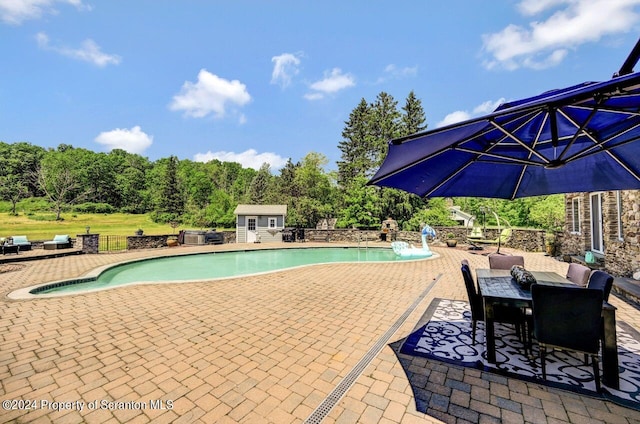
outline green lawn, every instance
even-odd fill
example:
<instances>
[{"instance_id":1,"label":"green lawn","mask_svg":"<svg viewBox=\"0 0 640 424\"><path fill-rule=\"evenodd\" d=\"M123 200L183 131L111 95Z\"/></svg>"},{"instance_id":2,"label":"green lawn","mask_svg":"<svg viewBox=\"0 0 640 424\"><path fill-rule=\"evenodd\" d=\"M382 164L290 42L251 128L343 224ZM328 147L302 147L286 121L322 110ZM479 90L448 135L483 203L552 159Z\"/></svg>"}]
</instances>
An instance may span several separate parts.
<instances>
[{"instance_id":1,"label":"green lawn","mask_svg":"<svg viewBox=\"0 0 640 424\"><path fill-rule=\"evenodd\" d=\"M57 234L67 234L74 238L77 234L86 233L86 227L90 226L90 232L105 235L133 235L138 228L143 229L145 235L177 234L180 229L184 229L183 225L174 230L170 225L153 223L146 214L139 215L118 213L112 214L98 214L64 213L61 221L55 221L53 213L43 212L36 212L28 216L21 213L17 216L13 216L8 213L0 213L0 237L8 237L16 235L25 235L31 240L51 240Z\"/></svg>"}]
</instances>

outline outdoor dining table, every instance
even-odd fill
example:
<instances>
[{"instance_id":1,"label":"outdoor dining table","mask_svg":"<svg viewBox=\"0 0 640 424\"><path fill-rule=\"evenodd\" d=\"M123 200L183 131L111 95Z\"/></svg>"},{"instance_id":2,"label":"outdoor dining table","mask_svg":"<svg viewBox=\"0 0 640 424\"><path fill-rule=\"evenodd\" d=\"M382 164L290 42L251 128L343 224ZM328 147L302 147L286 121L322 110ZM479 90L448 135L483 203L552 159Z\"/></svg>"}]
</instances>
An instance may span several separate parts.
<instances>
[{"instance_id":1,"label":"outdoor dining table","mask_svg":"<svg viewBox=\"0 0 640 424\"><path fill-rule=\"evenodd\" d=\"M523 290L512 277L509 270L487 269L477 269L476 273L479 291L483 298L485 314L486 351L487 361L491 363L496 363L496 358L494 324L494 305L503 305L526 308L532 308L531 290ZM603 302L602 314L603 318L602 339L602 364L603 370L602 383L614 389L619 389L618 352L617 348L615 308L607 302ZM553 272L531 271L538 284L559 286L576 285L563 277Z\"/></svg>"}]
</instances>

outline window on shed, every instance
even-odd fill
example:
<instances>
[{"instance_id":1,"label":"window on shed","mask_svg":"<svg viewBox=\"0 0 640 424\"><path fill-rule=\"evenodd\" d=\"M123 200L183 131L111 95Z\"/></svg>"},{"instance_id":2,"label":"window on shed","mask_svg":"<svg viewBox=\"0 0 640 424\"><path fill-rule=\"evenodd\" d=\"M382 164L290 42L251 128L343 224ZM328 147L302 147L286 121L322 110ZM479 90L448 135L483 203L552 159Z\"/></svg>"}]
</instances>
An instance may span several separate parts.
<instances>
[{"instance_id":1,"label":"window on shed","mask_svg":"<svg viewBox=\"0 0 640 424\"><path fill-rule=\"evenodd\" d=\"M268 220L268 226L270 229L274 229L277 228L277 218L270 217Z\"/></svg>"}]
</instances>

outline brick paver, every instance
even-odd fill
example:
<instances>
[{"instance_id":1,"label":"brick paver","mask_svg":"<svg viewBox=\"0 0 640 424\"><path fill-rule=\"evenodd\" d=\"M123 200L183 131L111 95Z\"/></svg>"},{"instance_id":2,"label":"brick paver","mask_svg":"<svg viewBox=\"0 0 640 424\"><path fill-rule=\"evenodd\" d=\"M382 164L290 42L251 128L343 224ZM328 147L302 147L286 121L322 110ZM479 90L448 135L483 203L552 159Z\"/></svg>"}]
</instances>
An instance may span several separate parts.
<instances>
[{"instance_id":1,"label":"brick paver","mask_svg":"<svg viewBox=\"0 0 640 424\"><path fill-rule=\"evenodd\" d=\"M408 357L413 382L422 382L419 406L405 372L391 346L409 334L434 298L467 299L459 269L460 259L468 258L473 268L489 266L486 257L458 249L433 248L441 257L435 260L382 264L339 264L315 266L255 276L207 282L129 286L99 292L36 300L9 300L5 295L15 289L45 282L81 276L95 268L120 261L153 256L235 248L262 248L270 246L227 245L64 257L23 262L11 272L0 273L0 400L15 400L21 410L0 410L0 422L248 422L300 422L306 419L434 280L433 288L325 418L325 423L382 422L640 422L640 412L608 402L430 360ZM567 265L538 253L524 253L527 268L565 272ZM637 309L612 296L619 318L640 329Z\"/></svg>"}]
</instances>

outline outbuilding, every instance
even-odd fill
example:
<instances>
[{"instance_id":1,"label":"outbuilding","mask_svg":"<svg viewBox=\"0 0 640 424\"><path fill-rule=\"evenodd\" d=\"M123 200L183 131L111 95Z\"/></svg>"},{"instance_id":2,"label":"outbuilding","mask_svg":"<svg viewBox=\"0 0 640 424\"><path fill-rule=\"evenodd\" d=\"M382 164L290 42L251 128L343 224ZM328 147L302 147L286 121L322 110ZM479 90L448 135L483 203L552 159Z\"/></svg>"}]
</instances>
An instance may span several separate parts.
<instances>
[{"instance_id":1,"label":"outbuilding","mask_svg":"<svg viewBox=\"0 0 640 424\"><path fill-rule=\"evenodd\" d=\"M237 206L234 212L236 216L236 239L238 243L273 242L282 242L282 231L284 227L287 210L287 205L250 205L242 204Z\"/></svg>"}]
</instances>

